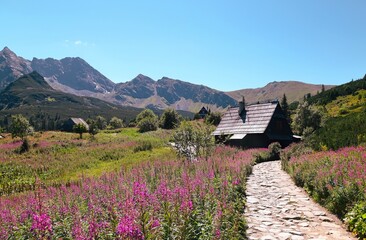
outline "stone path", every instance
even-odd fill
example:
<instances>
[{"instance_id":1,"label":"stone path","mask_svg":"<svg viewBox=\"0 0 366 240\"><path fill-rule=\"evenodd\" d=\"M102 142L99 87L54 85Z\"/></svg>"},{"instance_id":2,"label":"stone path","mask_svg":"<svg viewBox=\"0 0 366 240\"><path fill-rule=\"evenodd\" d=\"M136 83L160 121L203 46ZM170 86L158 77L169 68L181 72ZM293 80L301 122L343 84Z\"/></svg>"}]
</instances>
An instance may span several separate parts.
<instances>
[{"instance_id":1,"label":"stone path","mask_svg":"<svg viewBox=\"0 0 366 240\"><path fill-rule=\"evenodd\" d=\"M264 240L279 239L324 239L339 240L355 239L350 233L346 231L341 222L334 216L330 214L320 206L311 200L303 190L295 185L288 174L281 170L280 161L272 161L258 164L254 166L253 173L248 179L247 186L247 201L245 213L249 228L247 231L248 238L253 240L256 239Z\"/></svg>"}]
</instances>

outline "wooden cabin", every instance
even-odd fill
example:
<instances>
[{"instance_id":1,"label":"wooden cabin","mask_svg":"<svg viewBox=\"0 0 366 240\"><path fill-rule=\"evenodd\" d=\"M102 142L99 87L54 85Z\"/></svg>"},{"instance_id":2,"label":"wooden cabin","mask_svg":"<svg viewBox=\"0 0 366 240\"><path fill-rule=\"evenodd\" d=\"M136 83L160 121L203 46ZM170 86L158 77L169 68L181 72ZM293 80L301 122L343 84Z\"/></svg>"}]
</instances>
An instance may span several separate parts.
<instances>
[{"instance_id":1,"label":"wooden cabin","mask_svg":"<svg viewBox=\"0 0 366 240\"><path fill-rule=\"evenodd\" d=\"M268 147L269 144L273 142L279 142L282 147L286 147L295 140L293 137L293 133L279 104L278 101L248 105L246 107L244 99L240 103L238 107L229 108L223 117L213 134L217 142L223 141L226 144L246 148L251 148Z\"/></svg>"},{"instance_id":2,"label":"wooden cabin","mask_svg":"<svg viewBox=\"0 0 366 240\"><path fill-rule=\"evenodd\" d=\"M65 120L64 126L63 124L62 130L66 131L71 132L73 131L73 127L78 124L82 124L85 125L85 126L87 130L89 129L89 125L86 122L86 121L81 118L69 118L66 122Z\"/></svg>"},{"instance_id":3,"label":"wooden cabin","mask_svg":"<svg viewBox=\"0 0 366 240\"><path fill-rule=\"evenodd\" d=\"M206 116L207 115L210 113L208 109L207 107L207 109L204 107L202 107L198 113L199 117L202 119L204 119Z\"/></svg>"}]
</instances>

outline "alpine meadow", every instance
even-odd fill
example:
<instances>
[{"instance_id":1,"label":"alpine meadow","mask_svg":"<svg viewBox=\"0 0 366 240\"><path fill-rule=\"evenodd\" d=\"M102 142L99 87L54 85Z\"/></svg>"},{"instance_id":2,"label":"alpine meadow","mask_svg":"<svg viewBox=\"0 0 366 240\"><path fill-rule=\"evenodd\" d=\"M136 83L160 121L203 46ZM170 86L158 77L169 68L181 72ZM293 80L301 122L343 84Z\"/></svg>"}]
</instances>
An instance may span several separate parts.
<instances>
[{"instance_id":1,"label":"alpine meadow","mask_svg":"<svg viewBox=\"0 0 366 240\"><path fill-rule=\"evenodd\" d=\"M5 1L1 4L2 32L0 40L0 240L115 240L225 240L306 240L310 239L337 240L366 239L366 71L364 17L365 1L355 0L350 3L329 0L296 2L288 0L268 1L146 1L36 1Z\"/></svg>"}]
</instances>

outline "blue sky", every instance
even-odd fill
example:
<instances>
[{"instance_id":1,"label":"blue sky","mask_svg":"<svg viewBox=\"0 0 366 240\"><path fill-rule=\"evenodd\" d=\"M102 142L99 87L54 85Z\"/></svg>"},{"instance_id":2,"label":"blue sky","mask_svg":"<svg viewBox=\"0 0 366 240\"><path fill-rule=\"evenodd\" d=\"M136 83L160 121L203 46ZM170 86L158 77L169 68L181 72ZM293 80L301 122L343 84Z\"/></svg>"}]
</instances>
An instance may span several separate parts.
<instances>
[{"instance_id":1,"label":"blue sky","mask_svg":"<svg viewBox=\"0 0 366 240\"><path fill-rule=\"evenodd\" d=\"M366 72L366 19L364 15L366 0L309 0L305 1L283 0L222 0L142 1L138 0L128 1L98 1L68 0L58 1L19 0L1 2L1 23L0 48L7 46L17 54L28 59L50 57L59 59L69 56L82 58L114 82L126 82L141 73L156 80L164 76L204 85L224 91L261 87L272 81L297 80L311 83L340 84L363 77Z\"/></svg>"}]
</instances>

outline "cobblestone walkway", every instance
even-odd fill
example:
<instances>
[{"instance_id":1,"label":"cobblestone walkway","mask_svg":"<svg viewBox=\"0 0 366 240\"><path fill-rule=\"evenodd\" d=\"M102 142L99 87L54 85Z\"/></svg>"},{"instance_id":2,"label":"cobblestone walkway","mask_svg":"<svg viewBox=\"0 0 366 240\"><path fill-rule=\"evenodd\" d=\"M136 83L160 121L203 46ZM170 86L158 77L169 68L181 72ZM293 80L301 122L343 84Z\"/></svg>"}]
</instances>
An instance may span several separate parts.
<instances>
[{"instance_id":1,"label":"cobblestone walkway","mask_svg":"<svg viewBox=\"0 0 366 240\"><path fill-rule=\"evenodd\" d=\"M247 186L247 196L246 213L245 213L249 228L247 232L249 239L259 239L263 240L278 239L324 239L339 240L355 239L352 235L343 228L341 222L332 215L328 213L320 206L311 200L303 190L295 185L287 173L281 170L280 161L272 161L258 164L254 166L253 173L248 179Z\"/></svg>"}]
</instances>

